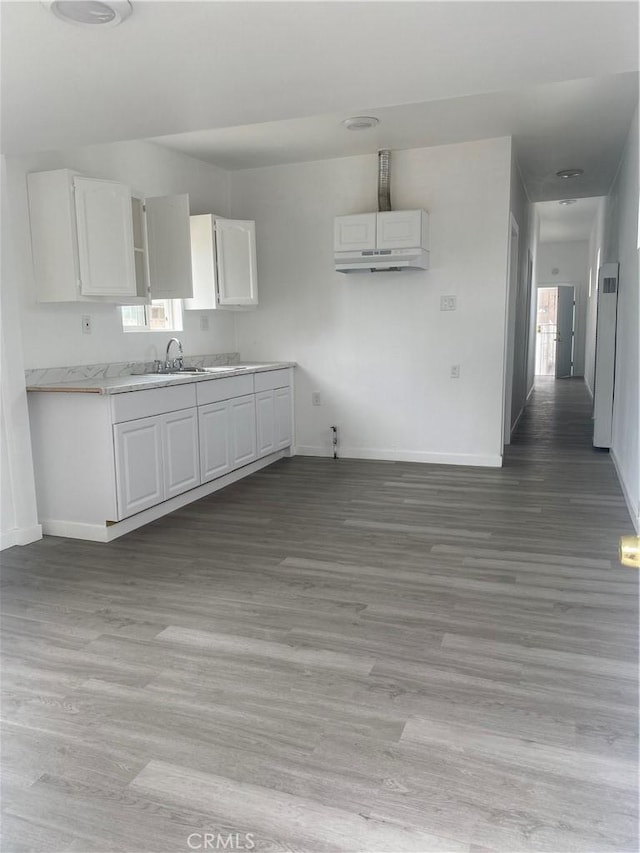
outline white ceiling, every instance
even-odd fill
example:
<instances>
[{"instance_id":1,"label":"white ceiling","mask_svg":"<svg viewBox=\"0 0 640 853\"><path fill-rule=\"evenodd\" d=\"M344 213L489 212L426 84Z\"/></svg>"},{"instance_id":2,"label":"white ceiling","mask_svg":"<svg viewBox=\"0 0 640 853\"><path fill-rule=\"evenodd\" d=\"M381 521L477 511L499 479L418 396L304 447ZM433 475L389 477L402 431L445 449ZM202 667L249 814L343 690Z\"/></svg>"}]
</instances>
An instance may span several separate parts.
<instances>
[{"instance_id":1,"label":"white ceiling","mask_svg":"<svg viewBox=\"0 0 640 853\"><path fill-rule=\"evenodd\" d=\"M2 151L10 155L120 140L163 137L161 143L230 168L346 155L386 145L399 148L513 134L531 199L560 198L554 174L558 168L580 165L587 173L572 195L598 195L607 192L637 98L638 10L636 2L261 2L164 2L133 0L134 14L120 27L98 31L68 25L54 17L41 2L0 2L2 37ZM343 117L372 111L383 119L376 135L346 133L336 123Z\"/></svg>"},{"instance_id":2,"label":"white ceiling","mask_svg":"<svg viewBox=\"0 0 640 853\"><path fill-rule=\"evenodd\" d=\"M536 205L540 223L539 240L543 242L588 241L590 237L592 228L601 198L584 198L576 200L576 204L564 206L559 205L557 201L542 202Z\"/></svg>"}]
</instances>

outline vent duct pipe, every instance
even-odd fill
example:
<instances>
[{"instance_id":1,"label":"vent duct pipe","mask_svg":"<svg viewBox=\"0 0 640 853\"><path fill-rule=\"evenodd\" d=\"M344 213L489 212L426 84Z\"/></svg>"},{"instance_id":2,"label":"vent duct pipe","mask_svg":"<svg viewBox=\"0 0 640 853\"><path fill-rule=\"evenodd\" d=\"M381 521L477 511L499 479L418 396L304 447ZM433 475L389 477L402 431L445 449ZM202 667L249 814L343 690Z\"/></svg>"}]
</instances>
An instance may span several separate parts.
<instances>
[{"instance_id":1,"label":"vent duct pipe","mask_svg":"<svg viewBox=\"0 0 640 853\"><path fill-rule=\"evenodd\" d=\"M392 211L390 195L390 167L391 151L387 149L383 149L378 151L378 209L380 211Z\"/></svg>"}]
</instances>

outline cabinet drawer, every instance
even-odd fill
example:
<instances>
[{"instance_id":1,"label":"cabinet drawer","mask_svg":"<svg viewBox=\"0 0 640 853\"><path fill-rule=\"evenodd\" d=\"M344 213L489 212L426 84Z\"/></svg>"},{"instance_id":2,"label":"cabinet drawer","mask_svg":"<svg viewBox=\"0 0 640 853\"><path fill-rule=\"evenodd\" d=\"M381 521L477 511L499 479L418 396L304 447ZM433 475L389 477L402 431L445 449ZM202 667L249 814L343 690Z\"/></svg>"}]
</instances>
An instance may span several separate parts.
<instances>
[{"instance_id":1,"label":"cabinet drawer","mask_svg":"<svg viewBox=\"0 0 640 853\"><path fill-rule=\"evenodd\" d=\"M175 386L122 393L112 397L112 423L117 423L144 417L148 417L186 408L195 407L196 403L196 395L194 383Z\"/></svg>"},{"instance_id":2,"label":"cabinet drawer","mask_svg":"<svg viewBox=\"0 0 640 853\"><path fill-rule=\"evenodd\" d=\"M200 406L253 393L253 375L244 375L242 376L214 379L210 381L201 381L196 385L197 403Z\"/></svg>"},{"instance_id":3,"label":"cabinet drawer","mask_svg":"<svg viewBox=\"0 0 640 853\"><path fill-rule=\"evenodd\" d=\"M262 391L271 390L277 388L290 386L290 377L289 368L284 368L271 371L259 372L255 374L255 392L258 393Z\"/></svg>"}]
</instances>

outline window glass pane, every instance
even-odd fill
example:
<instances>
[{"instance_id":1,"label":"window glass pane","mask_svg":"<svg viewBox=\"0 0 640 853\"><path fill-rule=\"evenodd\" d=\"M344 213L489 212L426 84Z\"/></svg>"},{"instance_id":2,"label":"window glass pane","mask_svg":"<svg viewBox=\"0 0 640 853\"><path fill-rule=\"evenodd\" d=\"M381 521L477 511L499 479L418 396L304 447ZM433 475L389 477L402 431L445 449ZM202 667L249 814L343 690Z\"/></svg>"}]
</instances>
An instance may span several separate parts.
<instances>
[{"instance_id":1,"label":"window glass pane","mask_svg":"<svg viewBox=\"0 0 640 853\"><path fill-rule=\"evenodd\" d=\"M134 305L132 306L122 306L121 308L123 329L146 327L145 305L138 306Z\"/></svg>"}]
</instances>

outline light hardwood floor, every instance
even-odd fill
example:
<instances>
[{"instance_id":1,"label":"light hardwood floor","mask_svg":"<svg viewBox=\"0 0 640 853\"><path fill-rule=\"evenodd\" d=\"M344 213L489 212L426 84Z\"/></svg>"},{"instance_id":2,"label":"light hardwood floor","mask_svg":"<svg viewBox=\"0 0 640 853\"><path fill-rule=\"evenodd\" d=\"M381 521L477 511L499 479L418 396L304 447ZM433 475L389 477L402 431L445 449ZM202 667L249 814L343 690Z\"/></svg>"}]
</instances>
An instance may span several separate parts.
<instances>
[{"instance_id":1,"label":"light hardwood floor","mask_svg":"<svg viewBox=\"0 0 640 853\"><path fill-rule=\"evenodd\" d=\"M591 449L589 407L583 384L575 380L540 384L500 470L305 458L289 459L108 545L51 538L3 553L3 847L4 852L175 851L253 848L262 851L637 851L638 573L617 564L617 537L633 532L609 455Z\"/></svg>"}]
</instances>

